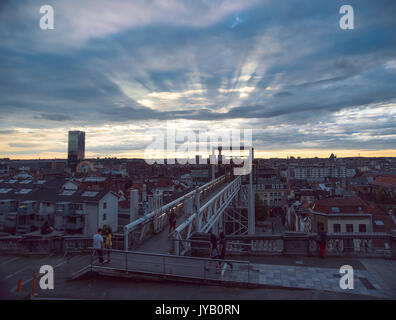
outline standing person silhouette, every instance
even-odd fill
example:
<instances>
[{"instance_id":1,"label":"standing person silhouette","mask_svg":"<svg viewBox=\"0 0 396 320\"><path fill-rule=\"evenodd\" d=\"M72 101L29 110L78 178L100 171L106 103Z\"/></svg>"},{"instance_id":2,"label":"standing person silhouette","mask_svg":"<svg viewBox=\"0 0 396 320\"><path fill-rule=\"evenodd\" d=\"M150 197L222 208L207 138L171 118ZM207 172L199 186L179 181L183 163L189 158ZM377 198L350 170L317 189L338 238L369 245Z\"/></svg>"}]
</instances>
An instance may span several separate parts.
<instances>
[{"instance_id":1,"label":"standing person silhouette","mask_svg":"<svg viewBox=\"0 0 396 320\"><path fill-rule=\"evenodd\" d=\"M321 226L318 235L317 240L318 246L319 244L321 258L323 258L325 257L326 249L327 235L325 231L323 226Z\"/></svg>"},{"instance_id":2,"label":"standing person silhouette","mask_svg":"<svg viewBox=\"0 0 396 320\"><path fill-rule=\"evenodd\" d=\"M217 246L217 238L211 231L210 233L210 258L213 259L219 259L219 254ZM216 273L220 273L220 266L219 261L216 261L216 265L217 269ZM208 272L212 262L213 261L209 261L208 265L209 266L205 268L206 272L207 270Z\"/></svg>"},{"instance_id":3,"label":"standing person silhouette","mask_svg":"<svg viewBox=\"0 0 396 320\"><path fill-rule=\"evenodd\" d=\"M225 260L226 250L226 241L225 237L224 232L222 232L220 233L219 248L219 259L224 260ZM232 270L233 266L232 263L225 261L224 262L228 265L229 265ZM220 266L221 268L221 264L220 262Z\"/></svg>"}]
</instances>

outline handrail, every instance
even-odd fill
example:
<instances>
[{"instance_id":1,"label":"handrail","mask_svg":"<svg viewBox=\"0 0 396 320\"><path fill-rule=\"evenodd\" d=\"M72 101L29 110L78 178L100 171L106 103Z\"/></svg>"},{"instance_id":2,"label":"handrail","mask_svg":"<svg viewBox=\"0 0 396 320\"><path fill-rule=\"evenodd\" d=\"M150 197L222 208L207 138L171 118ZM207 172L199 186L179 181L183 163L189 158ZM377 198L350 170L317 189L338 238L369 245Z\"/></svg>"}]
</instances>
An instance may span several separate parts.
<instances>
[{"instance_id":1,"label":"handrail","mask_svg":"<svg viewBox=\"0 0 396 320\"><path fill-rule=\"evenodd\" d=\"M105 252L124 253L122 254L138 255L149 256L162 257L175 259L190 260L211 261L224 261L224 259L219 259L207 258L197 257L181 256L166 254L151 253L136 251L121 250L104 248L100 249L89 247L88 249L93 251L96 250L102 250ZM249 262L250 261L240 260L232 260L226 259L226 261L233 263L248 264Z\"/></svg>"}]
</instances>

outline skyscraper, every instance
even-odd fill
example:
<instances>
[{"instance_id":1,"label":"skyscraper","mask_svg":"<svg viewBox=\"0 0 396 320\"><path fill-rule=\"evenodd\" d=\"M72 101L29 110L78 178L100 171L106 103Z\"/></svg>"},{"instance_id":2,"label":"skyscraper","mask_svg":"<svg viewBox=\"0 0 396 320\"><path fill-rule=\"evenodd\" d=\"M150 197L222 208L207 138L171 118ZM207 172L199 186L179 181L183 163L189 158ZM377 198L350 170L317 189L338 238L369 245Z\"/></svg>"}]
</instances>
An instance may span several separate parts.
<instances>
[{"instance_id":1,"label":"skyscraper","mask_svg":"<svg viewBox=\"0 0 396 320\"><path fill-rule=\"evenodd\" d=\"M77 167L78 163L84 160L85 156L85 132L81 131L69 131L68 136L68 167L73 171L71 172L75 172Z\"/></svg>"}]
</instances>

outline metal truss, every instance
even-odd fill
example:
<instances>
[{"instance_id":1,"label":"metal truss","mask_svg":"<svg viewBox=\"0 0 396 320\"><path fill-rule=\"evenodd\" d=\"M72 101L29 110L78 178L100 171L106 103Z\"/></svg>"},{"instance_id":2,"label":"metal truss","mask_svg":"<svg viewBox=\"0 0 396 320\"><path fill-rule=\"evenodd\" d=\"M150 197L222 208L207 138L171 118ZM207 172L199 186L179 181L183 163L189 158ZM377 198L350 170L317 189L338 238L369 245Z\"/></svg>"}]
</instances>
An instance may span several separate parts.
<instances>
[{"instance_id":1,"label":"metal truss","mask_svg":"<svg viewBox=\"0 0 396 320\"><path fill-rule=\"evenodd\" d=\"M190 250L190 243L189 238L193 232L207 232L214 227L218 227L218 223L224 212L241 189L241 176L238 176L222 189L212 198L201 207L199 205L199 196L196 202L196 211L183 223L173 232L172 237L173 238L174 254L179 255L183 255Z\"/></svg>"},{"instance_id":2,"label":"metal truss","mask_svg":"<svg viewBox=\"0 0 396 320\"><path fill-rule=\"evenodd\" d=\"M241 214L241 210L235 209L232 207L230 207L225 211L224 216L224 221L225 225L230 225L231 223L233 231L226 234L231 235L244 235L248 234L248 217L246 217Z\"/></svg>"}]
</instances>

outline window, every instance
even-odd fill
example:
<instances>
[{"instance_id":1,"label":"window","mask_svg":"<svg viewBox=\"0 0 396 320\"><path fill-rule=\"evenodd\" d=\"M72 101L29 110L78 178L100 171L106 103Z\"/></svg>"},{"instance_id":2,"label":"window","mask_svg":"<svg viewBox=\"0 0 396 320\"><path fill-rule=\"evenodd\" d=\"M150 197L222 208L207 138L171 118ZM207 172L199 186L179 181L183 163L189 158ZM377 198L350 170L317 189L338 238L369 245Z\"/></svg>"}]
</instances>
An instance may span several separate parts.
<instances>
[{"instance_id":1,"label":"window","mask_svg":"<svg viewBox=\"0 0 396 320\"><path fill-rule=\"evenodd\" d=\"M103 204L103 209L106 209L107 207L107 203L105 201Z\"/></svg>"},{"instance_id":2,"label":"window","mask_svg":"<svg viewBox=\"0 0 396 320\"><path fill-rule=\"evenodd\" d=\"M107 216L106 212L104 215L103 213L103 221L106 221L107 217Z\"/></svg>"},{"instance_id":3,"label":"window","mask_svg":"<svg viewBox=\"0 0 396 320\"><path fill-rule=\"evenodd\" d=\"M367 232L366 229L366 224L359 224L359 232L363 233Z\"/></svg>"},{"instance_id":4,"label":"window","mask_svg":"<svg viewBox=\"0 0 396 320\"><path fill-rule=\"evenodd\" d=\"M341 225L339 224L334 224L333 227L334 233L340 233L341 231Z\"/></svg>"},{"instance_id":5,"label":"window","mask_svg":"<svg viewBox=\"0 0 396 320\"><path fill-rule=\"evenodd\" d=\"M346 224L346 232L352 233L353 231L354 233L353 228L353 224Z\"/></svg>"}]
</instances>

